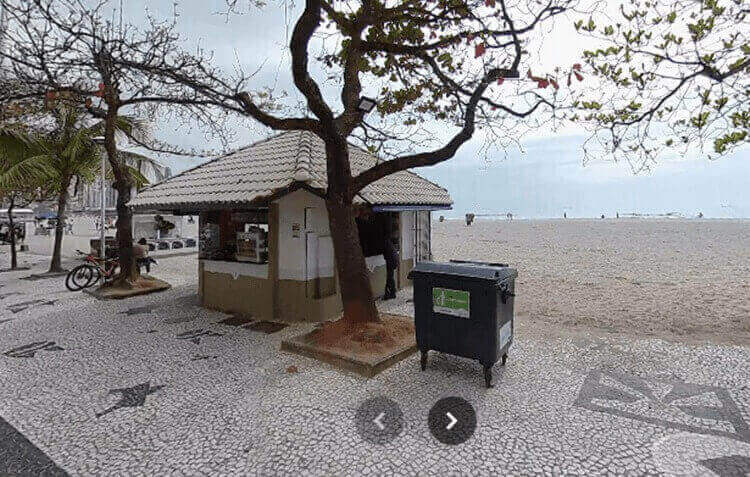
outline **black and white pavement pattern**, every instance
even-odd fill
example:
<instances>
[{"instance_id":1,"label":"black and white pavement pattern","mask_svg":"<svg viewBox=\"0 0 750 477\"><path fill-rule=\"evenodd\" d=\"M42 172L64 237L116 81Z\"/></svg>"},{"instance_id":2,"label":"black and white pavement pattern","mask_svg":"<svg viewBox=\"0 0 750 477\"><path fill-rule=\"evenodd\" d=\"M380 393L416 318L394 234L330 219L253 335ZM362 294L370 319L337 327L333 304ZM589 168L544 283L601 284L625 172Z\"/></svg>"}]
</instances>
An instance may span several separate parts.
<instances>
[{"instance_id":1,"label":"black and white pavement pattern","mask_svg":"<svg viewBox=\"0 0 750 477\"><path fill-rule=\"evenodd\" d=\"M0 287L0 475L692 475L746 476L750 470L750 347L688 345L578 331L548 329L519 320L507 367L495 366L495 388L485 389L479 363L431 352L428 369L421 373L417 354L370 380L348 374L316 361L279 351L281 339L310 330L310 325L295 325L270 334L218 323L229 316L197 306L194 256L162 259L156 274L174 285L168 292L119 301L99 301L85 294L67 292L61 278L30 282L18 279L30 271L1 274ZM465 398L476 409L477 429L467 442L452 447L438 442L428 430L427 413L439 399L451 396ZM354 417L361 402L382 395L401 406L403 431L383 446L369 443L358 434ZM410 290L403 290L397 300L379 305L383 310L411 314ZM43 262L31 271L43 271Z\"/></svg>"}]
</instances>

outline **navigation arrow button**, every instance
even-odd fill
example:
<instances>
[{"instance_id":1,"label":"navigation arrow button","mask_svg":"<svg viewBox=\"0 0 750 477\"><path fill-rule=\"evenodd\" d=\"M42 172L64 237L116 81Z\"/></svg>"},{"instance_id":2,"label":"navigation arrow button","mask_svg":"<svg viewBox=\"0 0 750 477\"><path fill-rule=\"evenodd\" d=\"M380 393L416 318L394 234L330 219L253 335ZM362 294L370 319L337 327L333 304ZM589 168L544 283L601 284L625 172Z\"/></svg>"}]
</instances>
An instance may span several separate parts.
<instances>
[{"instance_id":1,"label":"navigation arrow button","mask_svg":"<svg viewBox=\"0 0 750 477\"><path fill-rule=\"evenodd\" d=\"M455 425L458 421L450 412L447 412L446 415L449 419L450 421L448 425L446 426L446 430L451 430Z\"/></svg>"},{"instance_id":2,"label":"navigation arrow button","mask_svg":"<svg viewBox=\"0 0 750 477\"><path fill-rule=\"evenodd\" d=\"M385 427L382 421L382 420L385 416L385 412L381 412L373 421L378 427L381 431L385 429Z\"/></svg>"},{"instance_id":3,"label":"navigation arrow button","mask_svg":"<svg viewBox=\"0 0 750 477\"><path fill-rule=\"evenodd\" d=\"M363 402L357 410L355 417L355 425L360 436L366 441L373 444L382 445L386 444L402 433L404 426L404 419L403 414L398 405L393 401L383 396L369 399Z\"/></svg>"},{"instance_id":4,"label":"navigation arrow button","mask_svg":"<svg viewBox=\"0 0 750 477\"><path fill-rule=\"evenodd\" d=\"M447 397L439 400L430 410L428 417L428 424L430 431L435 438L443 444L452 445L462 444L472 437L477 425L477 417L475 411L469 402L459 397Z\"/></svg>"}]
</instances>

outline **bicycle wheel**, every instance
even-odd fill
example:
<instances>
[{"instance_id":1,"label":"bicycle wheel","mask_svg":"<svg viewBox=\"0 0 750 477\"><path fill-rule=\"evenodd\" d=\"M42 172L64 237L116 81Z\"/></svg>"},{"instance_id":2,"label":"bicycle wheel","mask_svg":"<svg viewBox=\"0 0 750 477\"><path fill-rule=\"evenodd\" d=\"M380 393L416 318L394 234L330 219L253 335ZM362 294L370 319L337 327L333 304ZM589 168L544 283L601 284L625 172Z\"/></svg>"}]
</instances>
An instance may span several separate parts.
<instances>
[{"instance_id":1,"label":"bicycle wheel","mask_svg":"<svg viewBox=\"0 0 750 477\"><path fill-rule=\"evenodd\" d=\"M94 269L90 265L84 264L76 267L67 274L65 284L70 291L78 291L86 287L95 274Z\"/></svg>"},{"instance_id":2,"label":"bicycle wheel","mask_svg":"<svg viewBox=\"0 0 750 477\"><path fill-rule=\"evenodd\" d=\"M92 272L90 277L83 287L83 288L87 288L96 284L100 281L102 277L102 273L100 268L92 265L88 265Z\"/></svg>"}]
</instances>

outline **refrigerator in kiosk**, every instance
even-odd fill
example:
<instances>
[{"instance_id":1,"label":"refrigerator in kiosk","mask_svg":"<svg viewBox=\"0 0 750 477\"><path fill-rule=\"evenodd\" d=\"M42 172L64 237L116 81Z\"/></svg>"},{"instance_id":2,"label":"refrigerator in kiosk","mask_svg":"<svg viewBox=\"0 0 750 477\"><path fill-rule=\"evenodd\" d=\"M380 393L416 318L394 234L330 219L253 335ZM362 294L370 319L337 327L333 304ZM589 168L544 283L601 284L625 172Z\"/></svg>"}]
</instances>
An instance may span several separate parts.
<instances>
[{"instance_id":1,"label":"refrigerator in kiosk","mask_svg":"<svg viewBox=\"0 0 750 477\"><path fill-rule=\"evenodd\" d=\"M257 263L267 263L268 257L267 232L259 227L250 227L247 231L241 232L237 232L236 243L237 248L235 258L239 261Z\"/></svg>"}]
</instances>

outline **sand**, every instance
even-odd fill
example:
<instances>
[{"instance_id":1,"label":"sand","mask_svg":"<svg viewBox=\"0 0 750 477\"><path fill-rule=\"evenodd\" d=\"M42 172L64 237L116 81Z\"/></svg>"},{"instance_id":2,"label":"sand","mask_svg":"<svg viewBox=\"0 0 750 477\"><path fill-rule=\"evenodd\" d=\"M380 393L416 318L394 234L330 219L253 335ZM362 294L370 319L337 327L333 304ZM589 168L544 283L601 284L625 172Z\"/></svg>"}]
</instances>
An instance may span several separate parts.
<instances>
[{"instance_id":1,"label":"sand","mask_svg":"<svg viewBox=\"0 0 750 477\"><path fill-rule=\"evenodd\" d=\"M344 352L353 356L366 359L386 356L398 350L414 345L414 325L409 317L380 313L380 323L365 323L352 328L346 323L339 321L325 323L309 334L309 340L318 346Z\"/></svg>"},{"instance_id":2,"label":"sand","mask_svg":"<svg viewBox=\"0 0 750 477\"><path fill-rule=\"evenodd\" d=\"M594 328L609 332L640 336L657 337L684 342L713 342L750 346L750 220L638 219L623 218L599 220L480 220L468 227L461 221L433 222L433 252L435 261L446 261L452 258L505 262L518 269L516 319L574 329Z\"/></svg>"}]
</instances>

